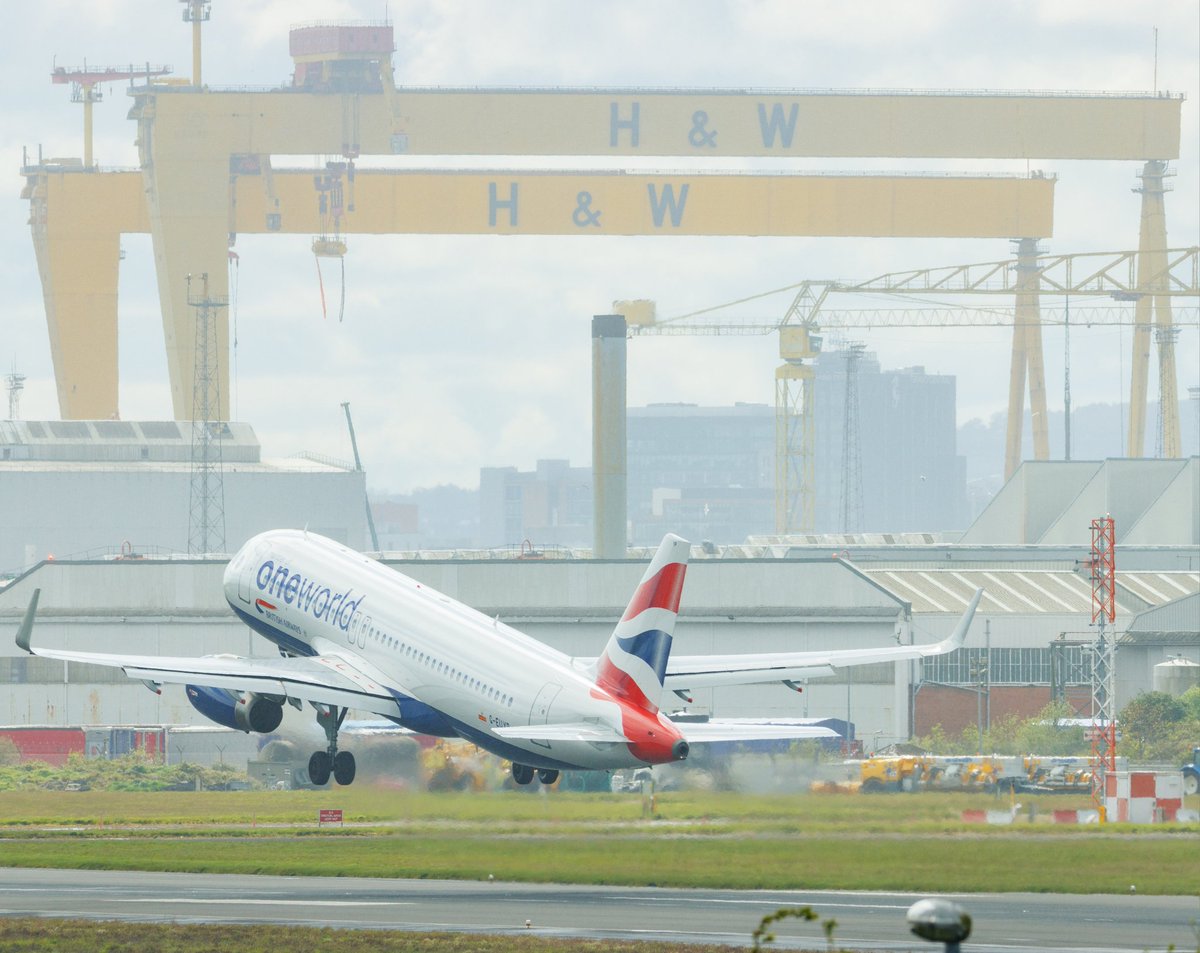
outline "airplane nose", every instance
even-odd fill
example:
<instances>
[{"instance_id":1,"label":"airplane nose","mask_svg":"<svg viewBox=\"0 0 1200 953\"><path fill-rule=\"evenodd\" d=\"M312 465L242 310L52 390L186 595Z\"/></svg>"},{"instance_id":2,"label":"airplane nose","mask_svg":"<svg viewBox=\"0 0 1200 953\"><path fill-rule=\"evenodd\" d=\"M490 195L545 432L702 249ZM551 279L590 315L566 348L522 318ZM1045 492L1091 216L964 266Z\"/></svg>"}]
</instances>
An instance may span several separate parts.
<instances>
[{"instance_id":1,"label":"airplane nose","mask_svg":"<svg viewBox=\"0 0 1200 953\"><path fill-rule=\"evenodd\" d=\"M690 751L689 743L680 737L673 745L671 751L672 759L676 761L686 760Z\"/></svg>"}]
</instances>

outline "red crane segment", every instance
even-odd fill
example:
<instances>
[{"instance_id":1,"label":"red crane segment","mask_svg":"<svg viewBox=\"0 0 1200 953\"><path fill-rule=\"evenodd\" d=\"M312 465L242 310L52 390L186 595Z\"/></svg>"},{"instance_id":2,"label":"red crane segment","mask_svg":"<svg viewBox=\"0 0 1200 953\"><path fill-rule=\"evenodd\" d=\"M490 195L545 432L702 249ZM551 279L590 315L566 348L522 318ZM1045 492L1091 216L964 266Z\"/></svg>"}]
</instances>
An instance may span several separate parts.
<instances>
[{"instance_id":1,"label":"red crane segment","mask_svg":"<svg viewBox=\"0 0 1200 953\"><path fill-rule=\"evenodd\" d=\"M82 68L72 69L57 66L52 69L50 81L54 84L72 84L72 101L84 103L84 168L90 170L94 168L92 154L92 104L103 98L96 86L100 83L143 77L147 79L172 73L170 66L153 66L148 63L135 68L132 64L127 67L119 66L89 67L85 64Z\"/></svg>"},{"instance_id":2,"label":"red crane segment","mask_svg":"<svg viewBox=\"0 0 1200 953\"><path fill-rule=\"evenodd\" d=\"M168 66L147 64L143 66L114 66L90 67L86 65L77 69L70 69L55 66L50 75L52 84L65 84L70 83L82 86L93 86L100 83L144 77L148 78L170 74L173 69Z\"/></svg>"}]
</instances>

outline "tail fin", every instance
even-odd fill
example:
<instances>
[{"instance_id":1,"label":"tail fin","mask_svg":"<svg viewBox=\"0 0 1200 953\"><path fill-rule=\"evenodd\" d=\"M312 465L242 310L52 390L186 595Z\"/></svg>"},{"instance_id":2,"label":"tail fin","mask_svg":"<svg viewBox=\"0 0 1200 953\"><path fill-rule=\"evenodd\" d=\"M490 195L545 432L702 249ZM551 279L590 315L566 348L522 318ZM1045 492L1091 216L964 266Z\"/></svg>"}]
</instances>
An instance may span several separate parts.
<instances>
[{"instance_id":1,"label":"tail fin","mask_svg":"<svg viewBox=\"0 0 1200 953\"><path fill-rule=\"evenodd\" d=\"M650 713L658 712L689 552L689 542L669 533L661 543L596 665L596 681L599 686Z\"/></svg>"}]
</instances>

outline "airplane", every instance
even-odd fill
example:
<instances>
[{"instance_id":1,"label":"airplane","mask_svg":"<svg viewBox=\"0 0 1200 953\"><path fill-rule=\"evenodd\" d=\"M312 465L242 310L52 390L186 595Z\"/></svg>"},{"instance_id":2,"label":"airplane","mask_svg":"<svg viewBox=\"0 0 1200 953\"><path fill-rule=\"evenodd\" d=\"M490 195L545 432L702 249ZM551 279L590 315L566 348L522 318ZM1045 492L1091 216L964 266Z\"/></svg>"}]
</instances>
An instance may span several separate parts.
<instances>
[{"instance_id":1,"label":"airplane","mask_svg":"<svg viewBox=\"0 0 1200 953\"><path fill-rule=\"evenodd\" d=\"M829 728L734 721L676 722L662 710L664 699L706 686L781 682L795 689L797 680L830 675L844 666L945 654L962 645L983 591L978 589L953 633L941 642L920 645L761 654L676 656L670 650L691 546L675 534L665 535L600 657L575 659L348 547L305 530L272 530L253 537L232 557L223 575L224 597L237 618L278 647L279 657L166 657L68 651L30 645L40 589L34 591L15 640L20 648L36 656L119 668L160 694L163 684L183 684L190 704L211 721L242 731L270 733L280 726L285 703L301 710L310 703L328 746L311 754L308 776L315 785L352 783L356 770L353 753L338 748L338 733L350 709L373 713L415 733L464 738L511 762L514 782L553 784L562 770L615 769L685 761L692 745L708 742L837 736Z\"/></svg>"}]
</instances>

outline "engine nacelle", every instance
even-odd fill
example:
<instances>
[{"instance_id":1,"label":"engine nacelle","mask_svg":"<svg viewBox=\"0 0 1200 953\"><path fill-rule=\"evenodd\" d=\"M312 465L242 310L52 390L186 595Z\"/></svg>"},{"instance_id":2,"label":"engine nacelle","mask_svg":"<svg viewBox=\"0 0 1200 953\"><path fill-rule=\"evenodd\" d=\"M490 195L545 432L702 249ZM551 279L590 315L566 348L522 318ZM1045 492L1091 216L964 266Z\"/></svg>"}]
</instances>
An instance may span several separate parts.
<instances>
[{"instance_id":1,"label":"engine nacelle","mask_svg":"<svg viewBox=\"0 0 1200 953\"><path fill-rule=\"evenodd\" d=\"M245 732L268 733L278 728L282 720L283 711L280 703L251 692L237 693L225 689L201 686L186 685L186 693L189 701L197 711L210 720L227 727Z\"/></svg>"}]
</instances>

